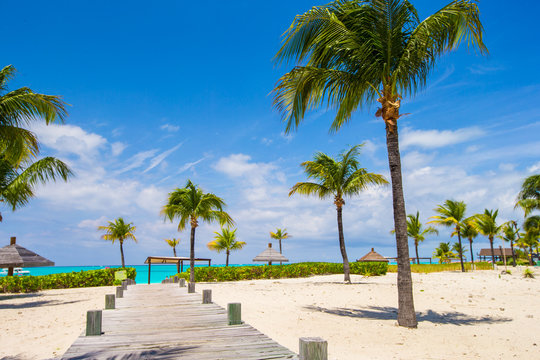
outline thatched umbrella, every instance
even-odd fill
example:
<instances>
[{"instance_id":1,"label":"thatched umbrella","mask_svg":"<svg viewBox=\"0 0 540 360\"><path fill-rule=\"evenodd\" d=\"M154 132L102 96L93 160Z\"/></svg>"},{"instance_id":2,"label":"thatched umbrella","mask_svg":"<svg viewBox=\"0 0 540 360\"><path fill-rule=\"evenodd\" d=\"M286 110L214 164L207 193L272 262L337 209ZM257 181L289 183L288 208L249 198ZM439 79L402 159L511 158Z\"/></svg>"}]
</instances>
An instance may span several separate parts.
<instances>
[{"instance_id":1,"label":"thatched umbrella","mask_svg":"<svg viewBox=\"0 0 540 360\"><path fill-rule=\"evenodd\" d=\"M359 262L388 262L389 260L385 258L381 255L373 250L375 249L373 247L370 252L365 255L361 258L356 261Z\"/></svg>"},{"instance_id":2,"label":"thatched umbrella","mask_svg":"<svg viewBox=\"0 0 540 360\"><path fill-rule=\"evenodd\" d=\"M258 255L252 260L255 262L268 262L269 265L272 265L272 262L279 262L277 261L286 262L290 261L277 251L273 249L272 250L272 245L273 244L269 243L268 248Z\"/></svg>"},{"instance_id":3,"label":"thatched umbrella","mask_svg":"<svg viewBox=\"0 0 540 360\"><path fill-rule=\"evenodd\" d=\"M13 276L13 271L14 267L30 267L53 266L55 265L55 263L23 247L16 244L16 237L11 237L10 245L0 248L0 267L8 267L8 272L7 276Z\"/></svg>"}]
</instances>

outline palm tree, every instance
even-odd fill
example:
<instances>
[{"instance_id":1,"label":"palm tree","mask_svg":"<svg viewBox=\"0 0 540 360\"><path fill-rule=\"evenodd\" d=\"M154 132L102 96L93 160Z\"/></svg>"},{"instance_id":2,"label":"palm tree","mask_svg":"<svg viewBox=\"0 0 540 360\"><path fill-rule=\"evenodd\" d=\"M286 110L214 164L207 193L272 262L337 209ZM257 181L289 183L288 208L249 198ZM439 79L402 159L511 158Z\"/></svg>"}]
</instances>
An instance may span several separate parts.
<instances>
[{"instance_id":1,"label":"palm tree","mask_svg":"<svg viewBox=\"0 0 540 360\"><path fill-rule=\"evenodd\" d=\"M488 237L490 244L491 249L492 261L493 267L495 264L495 260L494 249L493 245L494 237L498 235L501 230L502 226L497 225L496 218L498 214L498 210L491 210L485 209L485 212L482 214L478 214L475 218L474 225L478 232L483 235Z\"/></svg>"},{"instance_id":2,"label":"palm tree","mask_svg":"<svg viewBox=\"0 0 540 360\"><path fill-rule=\"evenodd\" d=\"M454 232L458 237L459 248L462 248L461 235L460 228L464 225L463 222L465 218L466 204L461 201L446 200L444 205L440 205L433 210L440 215L431 216L432 221L428 222L436 224L449 227L454 225ZM465 272L463 257L460 257L461 272Z\"/></svg>"},{"instance_id":3,"label":"palm tree","mask_svg":"<svg viewBox=\"0 0 540 360\"><path fill-rule=\"evenodd\" d=\"M136 242L138 242L134 234L136 227L131 223L126 223L122 217L120 217L116 219L115 218L114 222L109 221L107 226L99 226L97 230L106 231L105 235L102 235L102 239L110 241L114 244L116 239L120 243L120 247L122 267L125 267L125 262L124 258L123 245L125 239L131 239Z\"/></svg>"},{"instance_id":4,"label":"palm tree","mask_svg":"<svg viewBox=\"0 0 540 360\"><path fill-rule=\"evenodd\" d=\"M219 253L226 250L226 265L228 268L229 262L230 251L241 250L246 244L245 242L236 240L236 230L238 229L231 230L228 228L222 228L221 233L215 232L216 236L214 237L214 241L209 242L207 245L208 248Z\"/></svg>"},{"instance_id":5,"label":"palm tree","mask_svg":"<svg viewBox=\"0 0 540 360\"><path fill-rule=\"evenodd\" d=\"M529 177L524 180L521 190L517 198L516 207L520 207L524 209L526 218L533 210L540 210L540 174L536 174Z\"/></svg>"},{"instance_id":6,"label":"palm tree","mask_svg":"<svg viewBox=\"0 0 540 360\"><path fill-rule=\"evenodd\" d=\"M474 218L475 217L472 217L465 219L463 223L460 227L460 234L461 238L465 238L469 240L471 256L471 269L473 269L474 260L473 249L473 240L478 236L478 232L474 226L473 224ZM458 234L455 231L450 235L453 236Z\"/></svg>"},{"instance_id":7,"label":"palm tree","mask_svg":"<svg viewBox=\"0 0 540 360\"><path fill-rule=\"evenodd\" d=\"M289 235L286 231L286 229L282 229L284 230L278 228L277 230L276 228L276 232L270 232L270 237L279 241L279 249L281 255L282 253L282 240L285 239L293 237ZM282 265L282 263L280 260L280 265Z\"/></svg>"},{"instance_id":8,"label":"palm tree","mask_svg":"<svg viewBox=\"0 0 540 360\"><path fill-rule=\"evenodd\" d=\"M168 245L172 247L173 251L174 257L177 257L176 248L176 246L180 243L180 239L172 238L174 239L165 239L165 240Z\"/></svg>"},{"instance_id":9,"label":"palm tree","mask_svg":"<svg viewBox=\"0 0 540 360\"><path fill-rule=\"evenodd\" d=\"M223 199L211 193L204 193L202 189L188 180L185 187L176 189L170 193L167 204L163 206L161 213L165 218L172 222L177 218L179 221L178 230L181 231L185 229L189 223L191 227L190 244L190 282L195 283L194 271L195 247L195 235L196 229L199 225L199 219L207 223L211 223L217 221L221 224L233 224L231 217L223 210L226 205Z\"/></svg>"},{"instance_id":10,"label":"palm tree","mask_svg":"<svg viewBox=\"0 0 540 360\"><path fill-rule=\"evenodd\" d=\"M57 121L63 122L67 114L65 108L66 104L57 96L41 94L33 92L30 88L25 87L10 91L8 89L8 83L15 75L16 70L11 64L0 70L0 154L4 159L13 164L18 164L20 160L29 154L36 156L39 152L39 144L35 135L30 131L21 127L42 119L47 124Z\"/></svg>"},{"instance_id":11,"label":"palm tree","mask_svg":"<svg viewBox=\"0 0 540 360\"><path fill-rule=\"evenodd\" d=\"M459 257L463 259L465 259L465 252L467 252L467 250L458 242L453 244L452 245L452 251L454 251L457 255Z\"/></svg>"},{"instance_id":12,"label":"palm tree","mask_svg":"<svg viewBox=\"0 0 540 360\"><path fill-rule=\"evenodd\" d=\"M504 241L510 243L513 261L513 266L516 267L516 258L514 250L514 243L519 240L520 235L519 234L519 229L516 221L512 220L507 222L507 223L503 225L501 234L498 236Z\"/></svg>"},{"instance_id":13,"label":"palm tree","mask_svg":"<svg viewBox=\"0 0 540 360\"><path fill-rule=\"evenodd\" d=\"M450 259L455 258L457 257L455 253L451 251L449 242L441 242L438 248L436 248L434 253L433 254L434 257L439 259L439 264L451 262L450 261Z\"/></svg>"},{"instance_id":14,"label":"palm tree","mask_svg":"<svg viewBox=\"0 0 540 360\"><path fill-rule=\"evenodd\" d=\"M337 217L339 241L340 249L343 260L344 270L344 281L350 283L350 269L346 251L343 230L342 213L342 209L345 204L344 197L351 197L358 194L372 185L383 185L388 183L384 176L372 173L368 173L365 168L361 168L358 159L361 145L356 145L347 151L340 154L337 160L323 153L319 152L315 154L313 161L307 161L301 164L308 177L316 180L318 182L300 182L295 184L290 191L289 196L298 193L304 195L315 195L322 199L333 197L337 212Z\"/></svg>"},{"instance_id":15,"label":"palm tree","mask_svg":"<svg viewBox=\"0 0 540 360\"><path fill-rule=\"evenodd\" d=\"M532 267L533 263L532 257L533 253L533 247L536 247L538 249L540 233L540 215L530 216L524 220L523 229L526 231L522 240L523 245L528 246L530 251L529 263Z\"/></svg>"},{"instance_id":16,"label":"palm tree","mask_svg":"<svg viewBox=\"0 0 540 360\"><path fill-rule=\"evenodd\" d=\"M274 105L282 113L287 132L297 129L307 110L327 105L337 111L330 131L336 131L351 120L353 112L361 107L378 101L382 106L375 114L382 117L386 126L386 134L389 164L392 181L392 190L398 261L398 325L417 328L412 289L407 236L406 215L403 192L397 125L402 97L413 95L426 86L427 80L439 57L457 48L463 39L467 39L469 45L478 48L481 53L488 53L482 39L483 30L477 4L474 0L460 0L452 2L421 22L416 9L406 0L355 0L351 1L335 1L327 5L314 7L306 13L297 16L284 36L283 44L276 56L276 62L293 61L298 65L280 78L274 90Z\"/></svg>"},{"instance_id":17,"label":"palm tree","mask_svg":"<svg viewBox=\"0 0 540 360\"><path fill-rule=\"evenodd\" d=\"M422 229L423 225L419 220L419 212L418 210L415 216L411 214L407 215L407 235L414 240L417 264L419 264L419 260L418 247L419 243L424 241L426 235L431 234L438 234L438 232L435 228L431 227L427 227L426 229ZM395 233L395 230L392 230L391 233Z\"/></svg>"}]
</instances>

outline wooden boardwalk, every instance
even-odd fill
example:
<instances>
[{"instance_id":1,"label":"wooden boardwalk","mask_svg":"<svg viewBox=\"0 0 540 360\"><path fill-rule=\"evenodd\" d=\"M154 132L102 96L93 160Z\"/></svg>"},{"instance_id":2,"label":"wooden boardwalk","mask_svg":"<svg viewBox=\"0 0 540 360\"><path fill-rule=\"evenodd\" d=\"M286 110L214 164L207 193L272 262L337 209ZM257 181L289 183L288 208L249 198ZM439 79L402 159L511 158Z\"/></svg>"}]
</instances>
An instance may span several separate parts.
<instances>
[{"instance_id":1,"label":"wooden boardwalk","mask_svg":"<svg viewBox=\"0 0 540 360\"><path fill-rule=\"evenodd\" d=\"M103 310L102 336L86 336L82 334L63 355L62 359L193 359L199 360L232 359L298 359L297 355L247 324L227 326L227 311L216 304L202 304L202 297L201 293L187 294L187 287L181 288L176 284L130 285L122 298L116 299L116 310Z\"/></svg>"}]
</instances>

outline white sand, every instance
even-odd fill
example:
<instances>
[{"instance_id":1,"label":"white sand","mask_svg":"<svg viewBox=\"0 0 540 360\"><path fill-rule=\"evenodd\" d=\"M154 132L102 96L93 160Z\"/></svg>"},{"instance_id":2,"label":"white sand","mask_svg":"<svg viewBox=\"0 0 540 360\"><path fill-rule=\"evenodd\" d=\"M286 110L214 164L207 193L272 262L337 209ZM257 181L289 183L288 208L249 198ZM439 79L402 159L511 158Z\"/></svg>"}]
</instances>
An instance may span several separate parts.
<instances>
[{"instance_id":1,"label":"white sand","mask_svg":"<svg viewBox=\"0 0 540 360\"><path fill-rule=\"evenodd\" d=\"M413 274L415 303L419 318L419 329L405 329L395 325L397 298L396 274L369 278L353 276L353 285L343 285L341 275L321 276L303 279L260 280L225 283L197 284L197 291L213 289L213 300L224 307L229 302L242 302L242 319L293 351L298 351L298 337L319 336L328 340L330 359L510 359L540 359L540 271L536 268L537 279L521 279L522 270L513 269L513 275L501 275L494 271L481 271L470 273L451 272L427 274ZM104 294L114 292L112 287L45 291L36 296L7 299L0 294L0 357L17 355L21 358L49 358L61 355L84 329L86 309L103 308Z\"/></svg>"}]
</instances>

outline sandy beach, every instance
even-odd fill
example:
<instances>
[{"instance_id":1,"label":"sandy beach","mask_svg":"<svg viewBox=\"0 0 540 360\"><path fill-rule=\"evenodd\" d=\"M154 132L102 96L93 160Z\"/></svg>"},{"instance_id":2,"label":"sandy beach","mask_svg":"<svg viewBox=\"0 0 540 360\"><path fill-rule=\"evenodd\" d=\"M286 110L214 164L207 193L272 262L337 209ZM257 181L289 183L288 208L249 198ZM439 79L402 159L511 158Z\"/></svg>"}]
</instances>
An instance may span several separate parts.
<instances>
[{"instance_id":1,"label":"sandy beach","mask_svg":"<svg viewBox=\"0 0 540 360\"><path fill-rule=\"evenodd\" d=\"M301 279L261 280L224 283L202 283L197 285L197 292L212 288L214 301L223 306L230 302L242 302L242 319L293 351L298 352L298 337L318 336L328 340L330 359L501 359L540 359L540 310L538 299L540 292L540 271L536 268L537 279L522 279L522 270L513 269L513 275L499 275L501 271L453 272L425 274L413 274L415 303L419 319L419 329L412 330L396 326L397 297L396 274L367 278L353 275L353 285L343 284L341 275L319 276ZM0 358L14 356L23 359L42 359L60 356L83 330L86 310L103 307L103 294L112 293L112 287L45 291L34 295L0 296L0 334Z\"/></svg>"}]
</instances>

